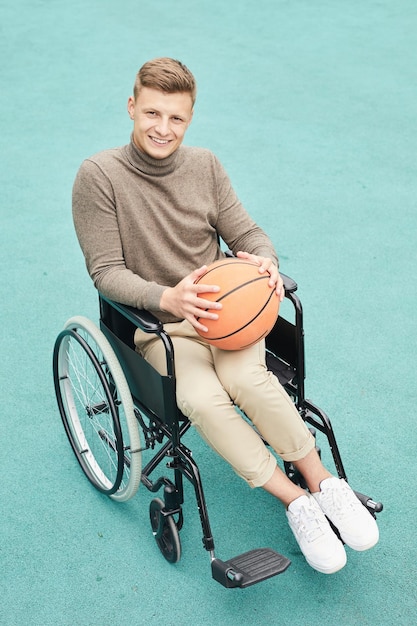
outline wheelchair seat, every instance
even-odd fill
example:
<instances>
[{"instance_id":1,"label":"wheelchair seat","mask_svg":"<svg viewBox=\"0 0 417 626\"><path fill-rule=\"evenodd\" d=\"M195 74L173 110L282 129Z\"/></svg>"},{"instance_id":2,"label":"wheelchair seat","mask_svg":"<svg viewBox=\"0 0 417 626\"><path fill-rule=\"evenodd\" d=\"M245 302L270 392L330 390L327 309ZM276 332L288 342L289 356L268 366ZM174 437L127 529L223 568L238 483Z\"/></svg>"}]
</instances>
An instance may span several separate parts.
<instances>
[{"instance_id":1,"label":"wheelchair seat","mask_svg":"<svg viewBox=\"0 0 417 626\"><path fill-rule=\"evenodd\" d=\"M255 549L224 561L217 558L199 468L183 439L191 424L178 408L176 401L175 361L173 344L162 323L153 315L113 301L99 293L100 329L83 316L70 318L56 339L53 358L54 383L59 410L69 441L84 473L95 487L115 500L124 501L134 496L141 482L152 494L163 489L163 498L154 498L150 504L150 519L153 535L162 554L169 562L176 563L181 555L180 531L183 525L184 477L193 485L203 534L203 545L210 556L212 577L226 587L246 587L284 572L291 563L288 558L268 548ZM315 435L318 430L328 441L338 476L347 479L331 423L326 414L304 396L305 376L303 314L301 303L296 293L297 283L283 274L285 294L293 309L293 319L288 320L280 315L273 329L266 339L266 365L278 378L294 402L300 414ZM161 375L135 351L134 334L137 328L158 336L165 346L167 375ZM356 491L358 497L373 516L383 509L381 504ZM295 482L303 486L303 480L291 463L284 463L285 472ZM173 474L172 479L162 474L153 476L163 461L168 459L166 466ZM146 450L154 450L154 457L142 468L142 453Z\"/></svg>"}]
</instances>

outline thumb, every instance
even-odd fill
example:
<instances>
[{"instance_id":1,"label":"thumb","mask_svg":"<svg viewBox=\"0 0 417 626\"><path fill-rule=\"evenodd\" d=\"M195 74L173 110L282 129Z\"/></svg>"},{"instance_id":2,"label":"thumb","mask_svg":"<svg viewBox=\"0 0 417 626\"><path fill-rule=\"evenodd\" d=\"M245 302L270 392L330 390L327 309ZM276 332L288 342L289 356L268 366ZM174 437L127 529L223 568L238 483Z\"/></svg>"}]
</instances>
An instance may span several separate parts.
<instances>
[{"instance_id":1,"label":"thumb","mask_svg":"<svg viewBox=\"0 0 417 626\"><path fill-rule=\"evenodd\" d=\"M204 265L199 268L193 271L191 275L190 275L193 281L194 282L204 275L207 269L207 265Z\"/></svg>"}]
</instances>

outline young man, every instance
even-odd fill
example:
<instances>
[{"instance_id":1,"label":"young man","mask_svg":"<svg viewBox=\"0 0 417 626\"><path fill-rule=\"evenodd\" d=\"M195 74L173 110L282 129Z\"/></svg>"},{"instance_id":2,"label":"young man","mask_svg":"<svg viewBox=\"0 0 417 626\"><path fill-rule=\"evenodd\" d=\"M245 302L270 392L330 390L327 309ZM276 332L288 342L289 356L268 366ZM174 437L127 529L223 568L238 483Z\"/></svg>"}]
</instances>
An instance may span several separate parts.
<instances>
[{"instance_id":1,"label":"young man","mask_svg":"<svg viewBox=\"0 0 417 626\"><path fill-rule=\"evenodd\" d=\"M219 290L215 285L195 284L207 265L225 256L218 245L219 236L236 256L252 260L259 265L259 272L269 272L271 288L281 300L284 296L283 283L278 271L278 260L271 241L249 216L239 201L223 168L214 155L206 149L181 146L192 119L196 90L194 76L181 62L167 58L159 58L144 64L137 74L133 95L128 100L127 111L134 124L130 145L99 153L83 162L76 178L73 191L73 213L76 230L89 272L98 290L114 300L151 311L162 321L174 344L176 368L178 405L201 435L251 487L262 487L285 505L290 526L308 563L319 572L334 573L346 564L346 549L331 528L325 516L337 527L344 542L353 549L366 550L378 542L378 529L375 521L345 482L334 477L324 468L316 451L314 440L288 396L275 377L266 370L264 342L239 352L225 351L210 346L197 334L196 329L205 330L204 320L218 318L211 303L198 294ZM165 369L164 350L159 339L138 330L135 335L136 348L160 373ZM253 428L235 410L234 405L241 408L280 457L293 463L306 479L308 492L293 484L277 465L276 459Z\"/></svg>"}]
</instances>

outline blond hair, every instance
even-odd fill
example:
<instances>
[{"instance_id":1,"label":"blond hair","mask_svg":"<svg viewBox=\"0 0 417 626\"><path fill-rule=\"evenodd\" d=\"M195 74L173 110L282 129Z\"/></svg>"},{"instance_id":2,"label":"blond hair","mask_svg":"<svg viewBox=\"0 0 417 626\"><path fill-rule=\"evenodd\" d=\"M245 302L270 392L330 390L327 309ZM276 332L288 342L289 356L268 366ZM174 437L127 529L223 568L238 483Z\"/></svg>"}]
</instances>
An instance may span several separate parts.
<instances>
[{"instance_id":1,"label":"blond hair","mask_svg":"<svg viewBox=\"0 0 417 626\"><path fill-rule=\"evenodd\" d=\"M134 98L136 99L142 87L152 88L167 93L172 93L185 92L191 95L193 106L196 98L196 83L193 75L187 67L179 61L168 57L162 57L147 62L141 67L136 76L134 87Z\"/></svg>"}]
</instances>

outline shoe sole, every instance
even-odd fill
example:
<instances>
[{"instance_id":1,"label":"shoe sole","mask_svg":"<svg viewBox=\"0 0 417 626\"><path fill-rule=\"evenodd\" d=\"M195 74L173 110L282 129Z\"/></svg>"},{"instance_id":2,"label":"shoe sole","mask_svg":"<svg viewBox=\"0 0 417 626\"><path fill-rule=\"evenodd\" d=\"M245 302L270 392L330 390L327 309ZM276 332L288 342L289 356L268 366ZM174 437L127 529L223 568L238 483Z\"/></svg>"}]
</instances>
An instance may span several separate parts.
<instances>
[{"instance_id":1,"label":"shoe sole","mask_svg":"<svg viewBox=\"0 0 417 626\"><path fill-rule=\"evenodd\" d=\"M353 550L360 552L365 551L372 548L378 543L379 539L379 537L375 539L377 540L373 540L367 544L363 545L354 545L350 543L348 543L344 540L342 539L347 546Z\"/></svg>"},{"instance_id":2,"label":"shoe sole","mask_svg":"<svg viewBox=\"0 0 417 626\"><path fill-rule=\"evenodd\" d=\"M335 566L334 567L325 569L314 564L306 558L307 563L312 567L312 568L320 573L328 575L333 574L339 571L345 567L347 560L342 564Z\"/></svg>"}]
</instances>

